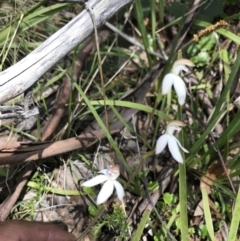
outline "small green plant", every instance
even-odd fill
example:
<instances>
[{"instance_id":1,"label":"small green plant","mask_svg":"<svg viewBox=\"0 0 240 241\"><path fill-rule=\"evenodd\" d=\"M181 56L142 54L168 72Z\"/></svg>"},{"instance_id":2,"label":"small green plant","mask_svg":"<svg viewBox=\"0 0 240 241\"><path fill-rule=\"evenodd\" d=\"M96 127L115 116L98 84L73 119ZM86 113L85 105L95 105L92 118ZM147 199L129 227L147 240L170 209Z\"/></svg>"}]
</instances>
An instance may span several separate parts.
<instances>
[{"instance_id":1,"label":"small green plant","mask_svg":"<svg viewBox=\"0 0 240 241\"><path fill-rule=\"evenodd\" d=\"M208 65L211 59L211 51L213 50L217 43L217 34L215 33L211 33L210 35L204 36L201 37L198 42L194 42L188 47L187 52L188 55L191 56L191 60L194 62L197 67L202 67Z\"/></svg>"},{"instance_id":2,"label":"small green plant","mask_svg":"<svg viewBox=\"0 0 240 241\"><path fill-rule=\"evenodd\" d=\"M111 214L108 213L104 215L102 219L99 219L98 223L93 227L92 231L92 235L96 238L101 234L103 226L104 227L105 227L109 230L111 230L115 232L117 237L118 237L122 240L129 240L128 225L128 223L123 209L121 205L116 204L116 205L113 206L113 210Z\"/></svg>"}]
</instances>

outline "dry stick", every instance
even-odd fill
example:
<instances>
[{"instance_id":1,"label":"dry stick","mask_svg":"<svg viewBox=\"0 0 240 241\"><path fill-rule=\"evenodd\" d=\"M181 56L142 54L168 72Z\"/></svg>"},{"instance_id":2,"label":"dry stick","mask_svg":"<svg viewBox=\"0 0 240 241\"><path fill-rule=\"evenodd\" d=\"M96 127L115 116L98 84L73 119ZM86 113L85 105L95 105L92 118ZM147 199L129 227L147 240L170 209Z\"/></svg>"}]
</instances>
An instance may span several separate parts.
<instances>
[{"instance_id":1,"label":"dry stick","mask_svg":"<svg viewBox=\"0 0 240 241\"><path fill-rule=\"evenodd\" d=\"M66 110L66 107L68 103L70 98L71 88L72 87L71 84L70 80L68 76L64 76L62 85L61 86L57 94L55 102L52 113L47 123L44 127L41 140L44 141L49 140L51 136L52 136L59 124Z\"/></svg>"},{"instance_id":2,"label":"dry stick","mask_svg":"<svg viewBox=\"0 0 240 241\"><path fill-rule=\"evenodd\" d=\"M40 159L44 159L53 156L66 153L67 152L77 150L88 147L93 143L105 137L105 135L102 130L93 131L88 133L84 133L76 137L69 138L64 140L52 142L34 143L29 143L28 145L25 143L23 148L21 148L21 143L17 142L13 142L17 145L20 146L14 150L1 150L0 157L0 165L14 164L31 161L35 161ZM111 130L110 133L111 134L119 132L119 129L115 130ZM7 146L9 144L5 143L3 144Z\"/></svg>"},{"instance_id":3,"label":"dry stick","mask_svg":"<svg viewBox=\"0 0 240 241\"><path fill-rule=\"evenodd\" d=\"M226 167L222 156L219 150L220 149L213 145L216 143L214 136L212 132L209 133L209 134L212 140L213 144L210 141L210 144L217 153L220 160L221 165L227 178L232 190L235 195L236 193L236 191L233 184L231 179L229 175ZM205 129L206 127L205 123L203 123L201 119L196 116L194 112L193 112L189 109L185 107L183 108L185 109L191 113L199 122Z\"/></svg>"}]
</instances>

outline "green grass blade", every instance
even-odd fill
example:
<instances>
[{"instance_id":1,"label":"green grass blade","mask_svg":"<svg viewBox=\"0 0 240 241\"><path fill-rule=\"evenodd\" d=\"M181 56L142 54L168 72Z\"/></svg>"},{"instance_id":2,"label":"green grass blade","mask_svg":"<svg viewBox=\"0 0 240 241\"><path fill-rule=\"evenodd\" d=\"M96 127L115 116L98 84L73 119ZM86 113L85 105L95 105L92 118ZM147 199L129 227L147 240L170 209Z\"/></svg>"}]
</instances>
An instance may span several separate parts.
<instances>
[{"instance_id":1,"label":"green grass blade","mask_svg":"<svg viewBox=\"0 0 240 241\"><path fill-rule=\"evenodd\" d=\"M209 203L208 199L208 195L205 187L201 187L202 196L203 200L203 208L204 214L206 225L208 232L209 235L211 240L214 241L214 236L213 223L211 215Z\"/></svg>"},{"instance_id":2,"label":"green grass blade","mask_svg":"<svg viewBox=\"0 0 240 241\"><path fill-rule=\"evenodd\" d=\"M151 29L152 35L153 47L155 50L157 46L156 45L156 38L155 36L157 24L156 17L156 1L150 1L150 7L151 11L150 9L151 15Z\"/></svg>"},{"instance_id":3,"label":"green grass blade","mask_svg":"<svg viewBox=\"0 0 240 241\"><path fill-rule=\"evenodd\" d=\"M49 192L60 195L78 196L81 194L79 190L69 190L65 189L67 190L57 188L47 187L49 186L44 186L35 182L31 181L30 180L27 184L27 186L33 189L38 190Z\"/></svg>"},{"instance_id":4,"label":"green grass blade","mask_svg":"<svg viewBox=\"0 0 240 241\"><path fill-rule=\"evenodd\" d=\"M143 233L143 231L149 219L149 217L151 213L151 211L147 209L148 210L145 210L140 222L136 231L132 239L132 241L137 241L141 240L141 237Z\"/></svg>"},{"instance_id":5,"label":"green grass blade","mask_svg":"<svg viewBox=\"0 0 240 241\"><path fill-rule=\"evenodd\" d=\"M209 124L208 125L205 130L201 135L197 141L194 144L190 150L190 154L186 161L188 163L189 163L195 158L195 154L199 151L200 147L201 149L204 142L205 142L206 138L209 134L215 125L218 121L222 113L220 112L215 115L213 121Z\"/></svg>"},{"instance_id":6,"label":"green grass blade","mask_svg":"<svg viewBox=\"0 0 240 241\"><path fill-rule=\"evenodd\" d=\"M187 185L186 168L186 164L184 154L182 151L183 161L184 159L183 164L179 164L179 194L180 206L180 210L181 236L181 240L184 241L189 240L188 229L188 219L187 200ZM184 144L183 131L181 131L178 136L179 141ZM178 112L178 119L181 120L182 118L182 109L179 105Z\"/></svg>"},{"instance_id":7,"label":"green grass blade","mask_svg":"<svg viewBox=\"0 0 240 241\"><path fill-rule=\"evenodd\" d=\"M106 105L113 106L117 106L130 108L135 109L149 113L151 113L153 112L153 108L152 107L141 104L128 101L114 100L106 100L105 103ZM167 121L171 121L171 118L167 115L161 111L155 109L154 114L163 119ZM95 101L90 101L91 104L95 106L102 106L104 105L104 101L102 100L99 100Z\"/></svg>"},{"instance_id":8,"label":"green grass blade","mask_svg":"<svg viewBox=\"0 0 240 241\"><path fill-rule=\"evenodd\" d=\"M163 0L159 0L158 2L159 16L160 22L162 27L164 20L164 15L165 5L165 1Z\"/></svg>"},{"instance_id":9,"label":"green grass blade","mask_svg":"<svg viewBox=\"0 0 240 241\"><path fill-rule=\"evenodd\" d=\"M239 229L238 229L240 221L240 190L239 188L237 197L236 201L235 206L232 216L232 218L230 228L229 235L227 241L232 241L239 240L237 236L237 233Z\"/></svg>"},{"instance_id":10,"label":"green grass blade","mask_svg":"<svg viewBox=\"0 0 240 241\"><path fill-rule=\"evenodd\" d=\"M214 112L211 119L210 118L209 124L212 123L212 122L215 117L220 111L222 107L226 101L227 96L229 92L237 74L240 67L240 52L239 50L237 57L237 58L232 68L231 73L223 91L219 99L216 104Z\"/></svg>"},{"instance_id":11,"label":"green grass blade","mask_svg":"<svg viewBox=\"0 0 240 241\"><path fill-rule=\"evenodd\" d=\"M189 240L188 229L188 221L187 198L187 193L186 174L186 166L185 161L183 164L179 164L179 189L180 207L180 211L181 229L181 240L184 241Z\"/></svg>"},{"instance_id":12,"label":"green grass blade","mask_svg":"<svg viewBox=\"0 0 240 241\"><path fill-rule=\"evenodd\" d=\"M21 23L19 26L18 33L21 32L23 32L36 25L44 21L49 18L52 18L53 14L58 12L70 5L68 4L56 4L49 7L37 10L35 12L28 14L30 15L25 15L21 21ZM15 27L14 27L16 23L13 22L12 24L6 27L0 31L0 47L2 47L7 39L11 39L15 31ZM16 22L20 21L18 20L20 19L16 19Z\"/></svg>"},{"instance_id":13,"label":"green grass blade","mask_svg":"<svg viewBox=\"0 0 240 241\"><path fill-rule=\"evenodd\" d=\"M139 29L141 33L141 35L145 49L148 50L149 48L148 35L143 19L144 21L143 9L142 5L141 0L136 0L134 4L135 4L135 12L138 24ZM152 60L150 55L147 50L146 53L148 58L149 64L151 67Z\"/></svg>"}]
</instances>

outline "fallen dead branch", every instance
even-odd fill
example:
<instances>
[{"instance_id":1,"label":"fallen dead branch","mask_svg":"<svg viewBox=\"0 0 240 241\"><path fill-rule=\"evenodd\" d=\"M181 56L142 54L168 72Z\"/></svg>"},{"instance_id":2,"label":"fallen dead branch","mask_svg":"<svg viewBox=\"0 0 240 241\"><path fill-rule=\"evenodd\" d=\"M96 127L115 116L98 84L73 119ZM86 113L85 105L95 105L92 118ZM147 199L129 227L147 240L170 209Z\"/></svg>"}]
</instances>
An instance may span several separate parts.
<instances>
[{"instance_id":1,"label":"fallen dead branch","mask_svg":"<svg viewBox=\"0 0 240 241\"><path fill-rule=\"evenodd\" d=\"M23 59L11 67L0 73L1 84L0 85L0 104L2 104L21 94L31 86L45 73L68 53L86 39L94 30L93 23L90 15L85 8L79 15L45 41L45 42ZM121 8L127 4L132 2L132 0L100 0L102 1L88 0L89 4L93 9L95 16L95 23L97 28L102 25Z\"/></svg>"}]
</instances>

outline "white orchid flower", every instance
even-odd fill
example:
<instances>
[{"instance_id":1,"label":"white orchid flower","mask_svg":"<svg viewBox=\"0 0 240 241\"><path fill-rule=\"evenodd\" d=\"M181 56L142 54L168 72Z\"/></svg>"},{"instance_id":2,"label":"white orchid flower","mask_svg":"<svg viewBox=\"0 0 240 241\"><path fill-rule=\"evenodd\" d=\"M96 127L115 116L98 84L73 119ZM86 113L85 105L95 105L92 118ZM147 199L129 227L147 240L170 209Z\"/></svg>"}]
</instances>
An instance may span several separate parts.
<instances>
[{"instance_id":1,"label":"white orchid flower","mask_svg":"<svg viewBox=\"0 0 240 241\"><path fill-rule=\"evenodd\" d=\"M186 126L186 124L180 121L176 120L175 121L171 121L167 126L165 134L161 136L160 137L157 141L155 154L160 154L165 148L168 145L169 150L172 156L177 162L182 163L183 163L183 159L179 149L179 147L186 153L188 153L188 151L182 146L178 140L174 135L175 132L180 132L182 127Z\"/></svg>"},{"instance_id":2,"label":"white orchid flower","mask_svg":"<svg viewBox=\"0 0 240 241\"><path fill-rule=\"evenodd\" d=\"M123 202L124 192L124 190L121 184L117 181L116 180L120 174L120 171L118 166L112 166L108 169L104 169L98 172L102 175L99 175L81 184L84 187L92 187L101 183L105 182L100 191L98 195L96 203L98 204L98 205L103 203L111 196L113 192L115 187L117 193L118 199L122 202Z\"/></svg>"},{"instance_id":3,"label":"white orchid flower","mask_svg":"<svg viewBox=\"0 0 240 241\"><path fill-rule=\"evenodd\" d=\"M178 102L181 106L182 105L186 102L185 101L187 93L187 89L185 83L181 77L180 78L179 73L183 70L186 72L188 72L188 68L185 66L193 67L194 65L195 64L191 61L187 59L180 59L176 61L175 61L172 68L171 73L169 73L166 75L165 76L162 83L162 94L164 95L168 93L171 89L172 85L173 85L178 97Z\"/></svg>"}]
</instances>

